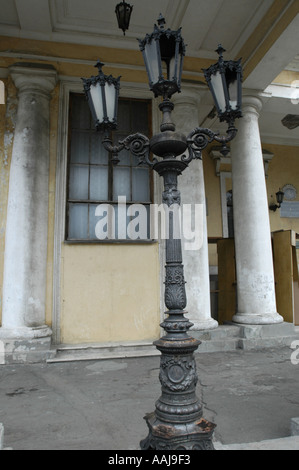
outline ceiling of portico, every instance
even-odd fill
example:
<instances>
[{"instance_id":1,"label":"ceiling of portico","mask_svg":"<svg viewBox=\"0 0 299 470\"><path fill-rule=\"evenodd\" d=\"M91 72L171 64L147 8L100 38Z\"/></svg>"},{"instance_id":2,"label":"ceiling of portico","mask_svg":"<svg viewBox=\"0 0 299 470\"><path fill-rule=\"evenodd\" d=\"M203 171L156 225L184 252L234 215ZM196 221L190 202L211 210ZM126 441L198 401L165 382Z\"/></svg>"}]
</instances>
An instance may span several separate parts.
<instances>
[{"instance_id":1,"label":"ceiling of portico","mask_svg":"<svg viewBox=\"0 0 299 470\"><path fill-rule=\"evenodd\" d=\"M210 2L202 0L132 0L133 10L130 28L125 39L116 24L115 7L119 0L0 0L0 8L1 14L0 27L3 34L16 34L24 37L73 42L83 44L95 44L103 43L111 47L136 49L136 37L143 37L145 33L150 33L161 11L167 21L167 25L173 29L183 28L185 41L188 45L188 55L195 57L202 57L215 58L214 52L218 42L222 41L230 56L236 55L274 2L274 0L214 0Z\"/></svg>"},{"instance_id":2,"label":"ceiling of portico","mask_svg":"<svg viewBox=\"0 0 299 470\"><path fill-rule=\"evenodd\" d=\"M163 14L167 21L167 27L174 29L182 28L182 34L187 45L187 53L185 73L186 83L193 80L198 83L203 81L201 70L202 63L208 63L217 60L215 50L219 42L226 48L226 57L234 59L243 58L245 77L244 86L250 89L265 90L283 70L298 63L299 41L299 0L126 0L134 6L129 30L124 37L117 25L114 9L119 0L0 0L0 36L68 44L75 44L119 49L131 53L138 50L137 38L151 32L159 14ZM271 134L299 145L299 129L291 131L282 126L281 119L295 108L289 98L277 96L266 101L261 118L261 130L271 141ZM210 95L202 90L200 118L203 122L211 110L212 104ZM0 40L0 51L8 55L11 51L3 50Z\"/></svg>"}]
</instances>

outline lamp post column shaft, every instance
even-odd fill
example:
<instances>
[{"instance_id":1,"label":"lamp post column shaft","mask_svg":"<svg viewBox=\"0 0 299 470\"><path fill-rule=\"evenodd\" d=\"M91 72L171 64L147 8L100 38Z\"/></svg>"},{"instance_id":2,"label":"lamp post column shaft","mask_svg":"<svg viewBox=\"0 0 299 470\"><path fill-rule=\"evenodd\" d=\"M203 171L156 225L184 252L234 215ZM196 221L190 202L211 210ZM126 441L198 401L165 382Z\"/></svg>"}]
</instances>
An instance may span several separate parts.
<instances>
[{"instance_id":1,"label":"lamp post column shaft","mask_svg":"<svg viewBox=\"0 0 299 470\"><path fill-rule=\"evenodd\" d=\"M182 252L179 228L178 214L180 203L180 193L177 188L177 177L188 167L186 163L173 158L165 159L155 164L154 168L164 180L163 204L169 207L169 236L166 240L165 304L168 309L166 313L168 316L161 325L166 330L166 335L154 343L161 353L160 374L160 380L162 388L162 394L156 403L155 411L145 417L149 430L149 436L141 442L141 449L172 450L180 449L193 450L213 450L212 436L215 425L206 421L202 416L202 408L199 400L196 395L196 385L198 380L194 352L198 347L200 342L191 337L187 333L192 324L184 315L187 302L185 289L184 268L182 262Z\"/></svg>"}]
</instances>

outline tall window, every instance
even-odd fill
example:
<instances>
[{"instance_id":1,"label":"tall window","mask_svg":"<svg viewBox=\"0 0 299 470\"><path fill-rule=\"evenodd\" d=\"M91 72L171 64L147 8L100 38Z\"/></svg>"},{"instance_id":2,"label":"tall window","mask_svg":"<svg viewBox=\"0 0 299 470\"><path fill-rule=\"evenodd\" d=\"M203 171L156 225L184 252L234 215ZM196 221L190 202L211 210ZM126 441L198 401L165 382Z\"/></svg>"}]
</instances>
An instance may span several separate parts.
<instances>
[{"instance_id":1,"label":"tall window","mask_svg":"<svg viewBox=\"0 0 299 470\"><path fill-rule=\"evenodd\" d=\"M84 95L71 94L70 99L69 159L68 170L67 231L66 236L67 240L87 240L129 238L124 236L124 227L120 228L118 215L119 205L119 197L126 202L126 208L135 203L142 204L148 212L152 197L152 193L150 172L148 168L137 166L139 160L128 151L123 150L120 155L120 162L116 167L111 163L108 152L104 148L102 144L103 135L95 130L87 102ZM149 100L121 99L119 103L118 124L118 129L112 132L111 138L115 144L131 133L140 132L148 136L151 132L150 124L151 104ZM126 215L126 225L132 220L132 215ZM96 227L101 227L101 237ZM105 206L109 206L111 210L105 210Z\"/></svg>"}]
</instances>

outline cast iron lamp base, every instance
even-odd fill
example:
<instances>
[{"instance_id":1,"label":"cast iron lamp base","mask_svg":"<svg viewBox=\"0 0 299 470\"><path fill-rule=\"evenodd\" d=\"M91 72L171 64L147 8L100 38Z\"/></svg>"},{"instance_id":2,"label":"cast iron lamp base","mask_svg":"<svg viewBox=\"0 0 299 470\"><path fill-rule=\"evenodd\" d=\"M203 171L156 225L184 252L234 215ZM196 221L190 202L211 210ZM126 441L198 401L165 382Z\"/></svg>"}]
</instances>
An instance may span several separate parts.
<instances>
[{"instance_id":1,"label":"cast iron lamp base","mask_svg":"<svg viewBox=\"0 0 299 470\"><path fill-rule=\"evenodd\" d=\"M149 431L147 438L141 441L140 446L142 450L214 450L212 439L216 425L205 420L202 416L202 407L195 393L197 380L196 367L193 352L201 342L189 337L182 341L169 341L165 336L155 343L156 347L162 352L160 372L160 380L162 387L162 395L156 403L156 411L145 416Z\"/></svg>"}]
</instances>

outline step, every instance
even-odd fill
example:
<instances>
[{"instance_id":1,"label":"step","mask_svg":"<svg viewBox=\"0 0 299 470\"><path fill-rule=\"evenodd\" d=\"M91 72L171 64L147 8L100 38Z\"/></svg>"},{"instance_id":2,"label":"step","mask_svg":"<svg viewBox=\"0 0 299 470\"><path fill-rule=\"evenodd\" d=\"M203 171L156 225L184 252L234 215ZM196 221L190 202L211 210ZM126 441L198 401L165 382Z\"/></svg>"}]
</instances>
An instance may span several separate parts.
<instances>
[{"instance_id":1,"label":"step","mask_svg":"<svg viewBox=\"0 0 299 470\"><path fill-rule=\"evenodd\" d=\"M98 343L74 345L61 345L56 348L56 355L53 357L47 360L47 363L79 361L114 359L136 357L157 356L161 354L155 347L152 342L130 342L126 343Z\"/></svg>"},{"instance_id":2,"label":"step","mask_svg":"<svg viewBox=\"0 0 299 470\"><path fill-rule=\"evenodd\" d=\"M201 343L196 353L216 352L225 351L234 351L239 348L240 328L239 326L229 325L219 325L216 329L204 331L200 331L192 330L190 332L191 336L201 341Z\"/></svg>"},{"instance_id":3,"label":"step","mask_svg":"<svg viewBox=\"0 0 299 470\"><path fill-rule=\"evenodd\" d=\"M229 339L240 337L240 326L230 325L219 325L217 328L209 330L190 330L189 333L192 336L201 341L216 341L224 339L231 338Z\"/></svg>"},{"instance_id":4,"label":"step","mask_svg":"<svg viewBox=\"0 0 299 470\"><path fill-rule=\"evenodd\" d=\"M278 325L256 325L258 326L227 324L218 326L216 329L200 331L194 330L190 330L189 335L198 340L201 342L195 354L203 353L222 352L226 352L238 350L259 350L269 348L286 347L290 347L293 341L299 340L299 332L295 330L293 325L285 323ZM90 360L95 360L116 359L153 356L159 356L160 352L155 347L152 342L144 341L143 342L93 343L74 345L60 345L52 350L52 356L47 359L47 363Z\"/></svg>"},{"instance_id":5,"label":"step","mask_svg":"<svg viewBox=\"0 0 299 470\"><path fill-rule=\"evenodd\" d=\"M223 352L227 352L234 351L238 349L239 349L239 339L237 338L234 339L232 338L228 339L216 340L203 340L199 346L195 354L204 353Z\"/></svg>"},{"instance_id":6,"label":"step","mask_svg":"<svg viewBox=\"0 0 299 470\"><path fill-rule=\"evenodd\" d=\"M283 323L268 325L242 325L240 328L240 333L239 348L246 350L255 350L268 348L285 347L285 346L290 347L293 341L299 340L299 336L293 324L285 322Z\"/></svg>"},{"instance_id":7,"label":"step","mask_svg":"<svg viewBox=\"0 0 299 470\"><path fill-rule=\"evenodd\" d=\"M299 446L299 436L291 436L289 437L270 440L266 440L258 442L254 442L238 444L234 444L224 445L222 443L215 441L214 446L216 451L230 451L234 450L241 451L279 451L294 451L298 450Z\"/></svg>"},{"instance_id":8,"label":"step","mask_svg":"<svg viewBox=\"0 0 299 470\"><path fill-rule=\"evenodd\" d=\"M295 336L282 336L278 337L278 336L258 338L254 338L248 339L240 338L239 343L239 348L245 350L255 350L268 349L282 347L290 347L293 342L299 340L299 335Z\"/></svg>"}]
</instances>

